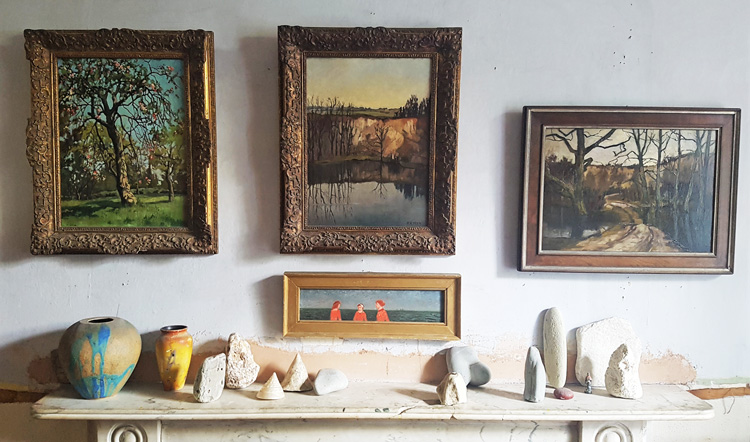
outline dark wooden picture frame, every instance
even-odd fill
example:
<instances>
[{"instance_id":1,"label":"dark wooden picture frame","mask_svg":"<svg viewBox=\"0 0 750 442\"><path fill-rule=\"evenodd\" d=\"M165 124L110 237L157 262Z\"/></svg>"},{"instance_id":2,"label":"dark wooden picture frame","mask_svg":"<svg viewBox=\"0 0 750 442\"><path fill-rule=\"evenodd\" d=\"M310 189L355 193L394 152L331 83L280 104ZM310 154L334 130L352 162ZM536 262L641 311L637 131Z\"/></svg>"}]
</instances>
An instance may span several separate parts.
<instances>
[{"instance_id":1,"label":"dark wooden picture frame","mask_svg":"<svg viewBox=\"0 0 750 442\"><path fill-rule=\"evenodd\" d=\"M97 254L177 253L214 254L218 252L216 164L216 139L213 32L200 30L178 31L145 31L125 29L95 30L25 30L26 53L31 65L31 115L27 130L27 156L33 172L34 216L31 238L31 254L89 253ZM134 220L135 213L142 217Z\"/></svg>"},{"instance_id":2,"label":"dark wooden picture frame","mask_svg":"<svg viewBox=\"0 0 750 442\"><path fill-rule=\"evenodd\" d=\"M525 107L525 150L519 271L649 273L699 273L728 274L733 272L740 118L740 109L578 107Z\"/></svg>"},{"instance_id":3,"label":"dark wooden picture frame","mask_svg":"<svg viewBox=\"0 0 750 442\"><path fill-rule=\"evenodd\" d=\"M401 254L455 255L456 168L459 82L460 78L461 28L403 29L381 28L319 28L280 26L278 30L280 88L281 188L281 253ZM320 101L313 103L315 92L309 91L310 60L317 62L363 60L377 63L395 63L404 67L414 60L426 60L427 75L420 86L428 96L404 95L404 107L390 104L363 104L358 96L346 100L334 93L315 97ZM367 180L383 193L386 186L399 188L402 203L409 209L418 207L422 217L390 220L341 221L342 216L323 222L313 216L312 182L332 187L335 179L347 193ZM317 117L335 119L350 128L355 118L361 126L356 147L351 138L334 154L334 141L326 141L328 157L319 162L324 147L320 141L315 160L309 157L316 145L309 135L308 123ZM368 163L379 169L380 178L365 177L370 171L347 172L347 178L319 178L314 167L364 165ZM394 210L384 203L377 207L360 202L346 206L347 210L369 209L370 217L382 208ZM356 90L385 91L390 87L377 86L375 81L362 81ZM413 117L409 127L419 127L409 133L394 121L402 116ZM344 82L340 69L329 78L334 87L341 87ZM422 170L418 185L411 181L414 169ZM323 202L327 211L342 205L329 200ZM372 78L374 69L357 71L362 77ZM366 149L377 145L379 139L379 157ZM409 155L402 147L407 138L412 145ZM332 103L326 112L320 103ZM332 112L338 102L340 111ZM328 75L316 74L318 79ZM336 136L330 128L332 139Z\"/></svg>"}]
</instances>

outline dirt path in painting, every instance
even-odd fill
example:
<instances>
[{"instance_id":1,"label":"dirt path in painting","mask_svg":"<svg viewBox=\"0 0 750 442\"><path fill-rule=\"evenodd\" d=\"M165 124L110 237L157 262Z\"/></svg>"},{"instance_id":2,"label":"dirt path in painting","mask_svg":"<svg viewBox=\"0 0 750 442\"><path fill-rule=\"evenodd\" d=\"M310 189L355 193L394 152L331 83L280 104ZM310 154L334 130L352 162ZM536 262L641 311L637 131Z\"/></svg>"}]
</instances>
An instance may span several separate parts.
<instances>
[{"instance_id":1,"label":"dirt path in painting","mask_svg":"<svg viewBox=\"0 0 750 442\"><path fill-rule=\"evenodd\" d=\"M605 196L604 210L612 211L619 217L621 223L608 229L600 234L581 241L568 250L583 251L630 252L680 252L679 248L675 247L667 235L658 228L644 224L631 203L620 200L618 194Z\"/></svg>"}]
</instances>

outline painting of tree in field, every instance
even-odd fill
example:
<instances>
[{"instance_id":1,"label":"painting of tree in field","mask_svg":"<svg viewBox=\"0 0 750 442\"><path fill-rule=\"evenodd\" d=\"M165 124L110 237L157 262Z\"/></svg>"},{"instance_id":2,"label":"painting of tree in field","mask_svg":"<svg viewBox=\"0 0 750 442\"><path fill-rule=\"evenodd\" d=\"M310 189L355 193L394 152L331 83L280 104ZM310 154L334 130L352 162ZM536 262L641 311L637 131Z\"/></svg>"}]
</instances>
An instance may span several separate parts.
<instances>
[{"instance_id":1,"label":"painting of tree in field","mask_svg":"<svg viewBox=\"0 0 750 442\"><path fill-rule=\"evenodd\" d=\"M305 150L307 170L305 223L311 226L385 227L427 226L427 202L430 122L430 88L431 60L426 58L337 58L311 57L306 60L306 99Z\"/></svg>"},{"instance_id":2,"label":"painting of tree in field","mask_svg":"<svg viewBox=\"0 0 750 442\"><path fill-rule=\"evenodd\" d=\"M67 227L186 227L186 215L188 176L187 170L185 76L183 60L168 59L60 58L57 63L59 118L61 225Z\"/></svg>"},{"instance_id":3,"label":"painting of tree in field","mask_svg":"<svg viewBox=\"0 0 750 442\"><path fill-rule=\"evenodd\" d=\"M711 253L714 222L717 129L553 128L545 128L542 155L543 160L542 251L642 252L659 253Z\"/></svg>"}]
</instances>

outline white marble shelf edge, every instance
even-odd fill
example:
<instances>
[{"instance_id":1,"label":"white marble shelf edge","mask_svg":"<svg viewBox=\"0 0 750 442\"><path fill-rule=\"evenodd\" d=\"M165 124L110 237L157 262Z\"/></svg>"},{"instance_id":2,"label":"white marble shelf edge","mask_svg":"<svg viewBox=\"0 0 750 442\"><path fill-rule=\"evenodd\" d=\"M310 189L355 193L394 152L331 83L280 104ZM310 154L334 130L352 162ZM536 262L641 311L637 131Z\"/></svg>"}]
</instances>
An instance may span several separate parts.
<instances>
[{"instance_id":1,"label":"white marble shelf edge","mask_svg":"<svg viewBox=\"0 0 750 442\"><path fill-rule=\"evenodd\" d=\"M129 384L117 395L111 398L92 400L80 399L70 386L65 386L38 401L33 408L34 416L39 419L146 421L219 420L365 419L376 420L388 419L397 420L528 421L641 421L666 420L700 420L713 418L714 412L711 406L675 385L645 385L643 399L633 400L613 398L603 390L596 390L590 395L584 394L580 387L574 385L575 397L568 401L554 399L549 388L545 401L535 404L522 401L523 384L491 385L469 390L469 403L456 406L439 406L434 386L425 384L357 382L350 385L348 389L325 396L317 396L311 393L286 393L284 400L266 401L255 399L259 384L243 390L226 390L218 401L207 404L198 403L193 399L191 384L177 392L163 392L160 384Z\"/></svg>"}]
</instances>

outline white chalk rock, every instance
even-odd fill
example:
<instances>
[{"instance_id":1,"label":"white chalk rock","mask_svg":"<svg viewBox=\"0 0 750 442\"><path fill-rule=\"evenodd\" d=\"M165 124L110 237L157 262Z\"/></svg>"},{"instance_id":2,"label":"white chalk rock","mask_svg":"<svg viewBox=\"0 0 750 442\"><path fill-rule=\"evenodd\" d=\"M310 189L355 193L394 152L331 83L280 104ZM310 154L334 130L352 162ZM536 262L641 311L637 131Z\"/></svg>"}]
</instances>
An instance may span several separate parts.
<instances>
[{"instance_id":1,"label":"white chalk rock","mask_svg":"<svg viewBox=\"0 0 750 442\"><path fill-rule=\"evenodd\" d=\"M525 377L524 400L531 402L541 402L545 396L546 376L544 366L542 362L540 354L537 348L533 346L528 349L525 367Z\"/></svg>"},{"instance_id":2,"label":"white chalk rock","mask_svg":"<svg viewBox=\"0 0 750 442\"><path fill-rule=\"evenodd\" d=\"M467 392L466 383L461 374L454 372L448 373L437 387L437 391L441 404L446 405L454 405L467 402Z\"/></svg>"},{"instance_id":3,"label":"white chalk rock","mask_svg":"<svg viewBox=\"0 0 750 442\"><path fill-rule=\"evenodd\" d=\"M591 373L592 386L600 387L605 385L605 375L612 353L623 343L627 344L632 351L636 351L640 354L641 344L630 323L625 319L613 317L585 325L576 329L577 353L575 372L577 381L582 385L586 386L586 374Z\"/></svg>"},{"instance_id":4,"label":"white chalk rock","mask_svg":"<svg viewBox=\"0 0 750 442\"><path fill-rule=\"evenodd\" d=\"M466 385L479 386L483 385L489 382L491 378L491 372L488 366L480 361L476 352L472 347L466 346L455 346L447 350L446 355L446 360L448 372L455 372L461 374L466 384Z\"/></svg>"},{"instance_id":5,"label":"white chalk rock","mask_svg":"<svg viewBox=\"0 0 750 442\"><path fill-rule=\"evenodd\" d=\"M238 334L234 333L230 335L226 352L227 358L226 381L226 388L237 389L249 387L256 380L260 367L254 360L252 353L250 344Z\"/></svg>"},{"instance_id":6,"label":"white chalk rock","mask_svg":"<svg viewBox=\"0 0 750 442\"><path fill-rule=\"evenodd\" d=\"M545 312L543 327L543 338L544 366L546 370L547 380L548 384L554 388L560 388L565 385L567 370L567 352L566 335L560 311L554 307Z\"/></svg>"},{"instance_id":7,"label":"white chalk rock","mask_svg":"<svg viewBox=\"0 0 750 442\"><path fill-rule=\"evenodd\" d=\"M313 389L313 386L309 379L309 375L300 355L298 353L288 369L286 374L281 384L284 391L293 392L308 391Z\"/></svg>"},{"instance_id":8,"label":"white chalk rock","mask_svg":"<svg viewBox=\"0 0 750 442\"><path fill-rule=\"evenodd\" d=\"M605 374L605 385L608 392L612 396L629 399L637 399L643 396L643 392L639 377L639 373L640 351L634 351L626 344L621 344L613 353L610 359L609 365Z\"/></svg>"},{"instance_id":9,"label":"white chalk rock","mask_svg":"<svg viewBox=\"0 0 750 442\"><path fill-rule=\"evenodd\" d=\"M226 355L222 353L205 359L196 377L193 390L194 397L198 402L205 403L211 402L220 398L224 389L226 372Z\"/></svg>"},{"instance_id":10,"label":"white chalk rock","mask_svg":"<svg viewBox=\"0 0 750 442\"><path fill-rule=\"evenodd\" d=\"M324 395L347 388L349 383L348 379L343 372L337 369L329 368L326 368L319 370L313 383L313 388L316 395Z\"/></svg>"},{"instance_id":11,"label":"white chalk rock","mask_svg":"<svg viewBox=\"0 0 750 442\"><path fill-rule=\"evenodd\" d=\"M282 387L275 372L271 376L261 388L258 392L256 397L259 399L268 400L276 400L284 398L285 395Z\"/></svg>"}]
</instances>

